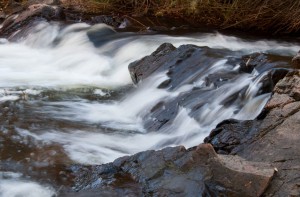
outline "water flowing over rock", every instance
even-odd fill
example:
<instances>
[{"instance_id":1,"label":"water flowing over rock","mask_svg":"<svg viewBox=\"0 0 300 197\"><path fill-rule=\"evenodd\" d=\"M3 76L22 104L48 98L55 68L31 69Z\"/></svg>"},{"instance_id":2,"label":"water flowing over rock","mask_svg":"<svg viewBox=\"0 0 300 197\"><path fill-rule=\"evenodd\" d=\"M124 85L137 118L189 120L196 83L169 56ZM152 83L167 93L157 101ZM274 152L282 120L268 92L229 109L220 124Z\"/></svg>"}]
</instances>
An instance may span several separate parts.
<instances>
[{"instance_id":1,"label":"water flowing over rock","mask_svg":"<svg viewBox=\"0 0 300 197\"><path fill-rule=\"evenodd\" d=\"M257 82L262 84L259 88L258 92L254 93L255 96L271 92L278 81L285 76L289 69L274 69L277 67L283 67L287 64L282 62L271 61L266 54L258 53L242 56L230 57L234 52L221 49L211 49L207 47L200 47L192 45L183 45L177 48L168 43L164 43L157 50L150 55L130 64L129 69L133 82L137 84L158 73L166 73L168 78L157 86L160 89L166 89L169 91L175 91L186 85L203 83L203 85L195 85L188 91L180 93L177 97L166 102L157 103L144 118L144 127L150 130L156 131L163 128L165 125L169 125L176 117L181 107L186 107L190 109L190 116L198 120L206 105L210 102L209 98L215 98L224 96L223 100L220 100L221 104L227 106L248 98L245 94L248 90L244 87L236 86L237 91L227 94L223 93L227 91L226 85L238 80L237 76L241 73L251 73L255 70L259 74L257 78ZM267 75L263 75L264 72L270 70ZM242 79L240 85L248 79ZM232 68L230 70L226 65ZM225 65L222 70L222 65ZM228 56L230 58L223 58Z\"/></svg>"},{"instance_id":2,"label":"water flowing over rock","mask_svg":"<svg viewBox=\"0 0 300 197\"><path fill-rule=\"evenodd\" d=\"M0 149L0 196L5 192L12 192L11 188L18 184L24 186L19 195L32 195L27 187L37 189L35 194L39 196L87 196L193 196L198 195L217 196L221 195L236 196L258 196L273 186L268 186L274 172L274 163L245 157L242 154L249 142L255 143L265 135L258 133L269 111L289 105L288 115L298 109L295 103L299 100L298 81L294 77L279 83L272 99L258 119L254 120L266 104L276 83L290 71L290 56L299 49L297 45L281 43L276 41L261 41L245 40L232 36L227 36L217 33L198 33L192 36L144 35L136 33L120 33L105 25L90 25L82 23L67 25L68 13L63 9L63 22L52 22L57 6L40 4L15 16L17 23L10 18L1 35L12 35L8 40L0 39ZM198 145L218 123L220 123L208 139L215 149L210 144ZM287 185L296 194L298 186L290 181ZM276 112L275 116L282 121L285 116ZM278 179L276 173L274 181L283 180L284 174ZM127 67L130 62L134 62L129 66L133 84ZM100 23L103 17L97 17L95 21ZM296 183L297 175L293 166L294 178ZM235 152L240 155L227 155ZM260 53L249 54L255 51Z\"/></svg>"},{"instance_id":3,"label":"water flowing over rock","mask_svg":"<svg viewBox=\"0 0 300 197\"><path fill-rule=\"evenodd\" d=\"M256 120L250 121L238 121L232 120L221 123L210 135L205 141L211 143L218 152L223 153L240 156L251 161L262 162L266 162L273 166L278 171L274 177L270 186L264 194L264 196L300 196L300 181L299 179L300 175L299 171L300 161L299 148L300 134L299 130L300 126L299 122L300 116L300 99L299 95L300 85L300 75L299 70L288 74L285 78L278 82L274 90L274 94L266 106L264 112Z\"/></svg>"},{"instance_id":4,"label":"water flowing over rock","mask_svg":"<svg viewBox=\"0 0 300 197\"><path fill-rule=\"evenodd\" d=\"M99 166L86 167L82 166L75 166L71 168L75 176L75 187L79 196L88 193L107 196L113 195L118 196L125 194L132 196L251 196L261 196L267 190L277 168L268 160L260 160L253 157L245 157L245 155L235 156L243 147L248 151L247 146L260 138L256 137L263 135L263 131L256 129L263 123L264 115L273 103L280 106L282 102L273 97L258 120L225 120L218 125L204 141L212 144L215 150L208 144L202 144L187 150L183 147L166 148L159 151L150 151L142 152L132 156L120 158L111 163ZM169 77L168 83L164 82L157 87L160 88L176 89L186 78L183 72L189 72L188 76L195 76L191 73L196 73L208 64L216 63L203 60L211 53L210 49L187 45L176 48L172 45L167 43L162 45L153 53L149 56L130 64L129 68L132 79L138 86L156 73L167 72ZM172 113L176 115L176 105L195 101L199 104L197 97L203 99L203 94L199 94L200 90L193 90L168 103L160 103L151 110L150 115L159 120L165 119L158 124L151 122L147 124L154 130L159 129L172 117ZM290 79L277 82L288 74L289 69L275 69L263 78L262 83L268 88L276 86L274 95L292 89L288 94L295 96L297 81ZM261 71L271 67L276 67L274 62L270 62L265 54L254 54L237 58L231 58L227 62L241 65L236 72L252 72L254 68ZM225 84L217 82L221 78L231 80L237 74L233 71L229 74L224 76L217 73L213 73L207 76L205 82L219 88ZM287 89L282 86L283 81L289 81ZM161 105L165 105L169 112L164 112ZM197 108L193 108L191 115L196 114ZM203 92L208 95L207 100L210 96L208 91ZM188 83L193 83L193 79L189 79ZM243 68L251 64L251 68ZM223 49L220 53L226 53ZM292 98L290 102L296 99Z\"/></svg>"}]
</instances>

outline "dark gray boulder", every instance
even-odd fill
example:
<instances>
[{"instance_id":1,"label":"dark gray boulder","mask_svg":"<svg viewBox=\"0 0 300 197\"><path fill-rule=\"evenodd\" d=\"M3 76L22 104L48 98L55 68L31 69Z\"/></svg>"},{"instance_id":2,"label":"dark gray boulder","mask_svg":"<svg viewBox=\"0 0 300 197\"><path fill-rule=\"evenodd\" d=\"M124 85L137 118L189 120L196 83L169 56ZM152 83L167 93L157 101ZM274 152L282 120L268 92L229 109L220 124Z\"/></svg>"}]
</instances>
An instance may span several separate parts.
<instances>
[{"instance_id":1,"label":"dark gray boulder","mask_svg":"<svg viewBox=\"0 0 300 197\"><path fill-rule=\"evenodd\" d=\"M252 72L255 67L259 73L258 78L263 75L260 80L262 84L258 94L270 93L273 89L276 83L286 75L289 69L280 67L288 67L286 63L275 61L265 54L259 53L243 56L237 52L233 52L225 49L211 49L207 47L200 47L193 45L182 45L176 49L172 44L166 43L160 46L157 50L150 55L130 64L129 69L133 82L138 85L149 78L154 76L159 73L166 73L168 78L157 86L157 88L164 89L168 91L173 92L186 85L192 85L202 79L205 83L200 87L196 86L189 91L180 93L177 97L166 100L160 101L143 117L144 121L144 128L149 131L157 131L172 123L172 122L177 115L180 107L190 109L190 116L197 120L203 106L211 101L211 98L215 98L219 96L218 89L225 84L233 82L239 77L241 72ZM229 105L236 103L243 102L243 95L246 91L242 90L234 93L224 100L224 105ZM221 67L218 71L212 71L213 67ZM240 65L240 69L234 69L236 65ZM267 75L262 74L267 70L270 70ZM224 61L219 65L217 64L221 61Z\"/></svg>"},{"instance_id":2,"label":"dark gray boulder","mask_svg":"<svg viewBox=\"0 0 300 197\"><path fill-rule=\"evenodd\" d=\"M157 73L162 72L167 73L167 75L170 79L162 83L160 87L165 88L175 89L185 84L193 83L199 76L209 69L212 65L220 60L225 56L230 54L230 50L218 49L211 49L207 47L200 47L193 45L182 45L176 49L172 44L164 43L154 52L150 55L130 64L129 66L129 70L132 79L135 84ZM235 52L231 52L231 54Z\"/></svg>"},{"instance_id":3,"label":"dark gray boulder","mask_svg":"<svg viewBox=\"0 0 300 197\"><path fill-rule=\"evenodd\" d=\"M249 162L237 156L224 156L216 154L211 145L207 144L203 144L187 151L184 147L167 148L159 151L150 151L142 152L132 156L120 158L111 163L99 166L87 167L74 166L73 168L76 178L76 189L81 196L94 190L98 195L124 196L125 193L128 196L208 196L243 196L247 197L254 196L260 196L266 189L274 173L274 168L263 163Z\"/></svg>"},{"instance_id":4,"label":"dark gray boulder","mask_svg":"<svg viewBox=\"0 0 300 197\"><path fill-rule=\"evenodd\" d=\"M136 84L140 81L148 77L152 74L158 69L165 63L170 60L169 59L169 53L176 50L176 49L172 44L168 43L164 43L154 52L149 56L147 56L138 61L134 62L129 65L129 71L133 82Z\"/></svg>"}]
</instances>

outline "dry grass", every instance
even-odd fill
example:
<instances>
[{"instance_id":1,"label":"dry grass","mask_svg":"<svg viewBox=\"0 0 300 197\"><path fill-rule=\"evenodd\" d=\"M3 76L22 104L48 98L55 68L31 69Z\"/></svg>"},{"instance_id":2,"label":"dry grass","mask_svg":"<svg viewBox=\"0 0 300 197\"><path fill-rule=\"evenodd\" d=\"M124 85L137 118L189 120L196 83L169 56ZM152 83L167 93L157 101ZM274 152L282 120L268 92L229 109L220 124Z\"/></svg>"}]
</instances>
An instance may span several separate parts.
<instances>
[{"instance_id":1,"label":"dry grass","mask_svg":"<svg viewBox=\"0 0 300 197\"><path fill-rule=\"evenodd\" d=\"M196 25L209 25L221 28L233 28L247 30L253 30L266 31L276 33L286 33L299 32L300 28L300 0L61 0L63 6L67 8L74 8L83 12L94 13L114 13L135 16L162 16L181 17L193 22ZM0 0L0 6L5 6L4 3L10 0Z\"/></svg>"},{"instance_id":2,"label":"dry grass","mask_svg":"<svg viewBox=\"0 0 300 197\"><path fill-rule=\"evenodd\" d=\"M264 31L271 31L275 33L284 32L284 33L299 32L300 28L300 0L94 0L100 4L106 5L106 9L119 10L128 14L143 15L166 16L171 16L184 17L193 20L195 24L200 24L211 25L223 28L235 28L248 30L253 29Z\"/></svg>"},{"instance_id":3,"label":"dry grass","mask_svg":"<svg viewBox=\"0 0 300 197\"><path fill-rule=\"evenodd\" d=\"M1 11L7 8L8 4L9 4L9 0L0 0L0 11Z\"/></svg>"},{"instance_id":4,"label":"dry grass","mask_svg":"<svg viewBox=\"0 0 300 197\"><path fill-rule=\"evenodd\" d=\"M80 10L81 12L90 13L97 13L110 12L112 8L110 4L108 2L104 1L100 2L95 0L61 0L62 5L66 8L72 8L70 9Z\"/></svg>"}]
</instances>

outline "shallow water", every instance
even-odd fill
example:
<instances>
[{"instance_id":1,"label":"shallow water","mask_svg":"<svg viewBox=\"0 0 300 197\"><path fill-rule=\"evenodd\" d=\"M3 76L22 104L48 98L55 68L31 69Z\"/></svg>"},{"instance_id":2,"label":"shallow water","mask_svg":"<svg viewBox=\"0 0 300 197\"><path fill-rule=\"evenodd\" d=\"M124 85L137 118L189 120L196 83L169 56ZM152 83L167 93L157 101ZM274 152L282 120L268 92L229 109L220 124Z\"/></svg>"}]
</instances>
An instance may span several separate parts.
<instances>
[{"instance_id":1,"label":"shallow water","mask_svg":"<svg viewBox=\"0 0 300 197\"><path fill-rule=\"evenodd\" d=\"M237 72L238 66L227 63L228 59L255 52L264 52L277 61L287 63L300 47L291 43L266 40L246 40L217 33L202 33L180 36L156 35L143 35L127 33L104 34L107 28L102 25L91 26L84 24L76 24L65 27L59 24L41 22L27 31L18 35L18 41L10 42L2 39L0 46L0 164L0 196L52 196L59 193L59 186L72 184L65 166L72 164L100 164L110 162L119 157L150 149L160 149L167 146L185 145L189 148L200 143L218 123L225 119L233 118L240 119L253 119L258 115L269 98L271 93L261 93L261 80L271 68L242 74ZM174 90L156 88L169 77L164 73L158 73L137 85L133 85L128 70L128 64L150 54L161 44L169 41L177 47L183 44L191 44L230 51L230 55L218 56L211 55L212 63L199 73L193 83L182 84ZM147 115L158 103L171 101L195 88L203 92L203 96L182 104L176 104L178 110L173 121L158 130L145 129L144 121L148 118L155 118ZM219 87L205 86L205 77L216 72L235 72L235 77ZM92 40L88 35L101 32L100 40ZM241 96L229 104L225 104L230 97L237 94ZM202 104L195 114L192 109L200 103Z\"/></svg>"}]
</instances>

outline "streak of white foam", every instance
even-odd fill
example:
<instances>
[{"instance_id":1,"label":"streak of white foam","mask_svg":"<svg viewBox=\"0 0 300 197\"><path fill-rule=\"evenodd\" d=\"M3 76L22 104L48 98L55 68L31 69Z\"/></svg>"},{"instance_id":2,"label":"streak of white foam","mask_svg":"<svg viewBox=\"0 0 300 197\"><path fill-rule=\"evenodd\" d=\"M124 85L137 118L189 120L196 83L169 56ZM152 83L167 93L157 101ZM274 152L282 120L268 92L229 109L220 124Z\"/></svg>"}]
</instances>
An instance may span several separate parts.
<instances>
[{"instance_id":1,"label":"streak of white foam","mask_svg":"<svg viewBox=\"0 0 300 197\"><path fill-rule=\"evenodd\" d=\"M19 96L14 96L10 95L12 96L4 96L0 97L0 104L1 102L10 101L14 101L19 99Z\"/></svg>"},{"instance_id":2,"label":"streak of white foam","mask_svg":"<svg viewBox=\"0 0 300 197\"><path fill-rule=\"evenodd\" d=\"M56 192L51 188L47 186L43 186L35 182L24 180L21 179L22 174L10 172L0 172L0 196L3 197L52 197L56 195Z\"/></svg>"}]
</instances>

